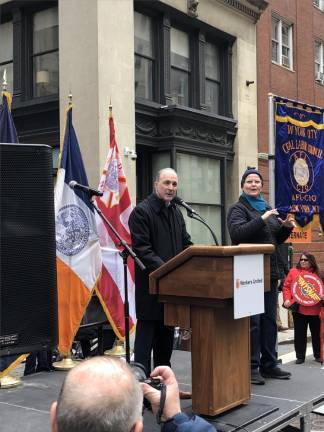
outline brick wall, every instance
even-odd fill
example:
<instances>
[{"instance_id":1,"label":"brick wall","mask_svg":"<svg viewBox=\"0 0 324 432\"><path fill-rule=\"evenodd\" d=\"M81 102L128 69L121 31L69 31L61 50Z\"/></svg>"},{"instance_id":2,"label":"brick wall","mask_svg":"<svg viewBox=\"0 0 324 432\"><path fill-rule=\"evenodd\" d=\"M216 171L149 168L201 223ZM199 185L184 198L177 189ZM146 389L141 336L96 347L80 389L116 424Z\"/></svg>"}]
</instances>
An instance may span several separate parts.
<instances>
[{"instance_id":1,"label":"brick wall","mask_svg":"<svg viewBox=\"0 0 324 432\"><path fill-rule=\"evenodd\" d=\"M262 15L257 25L257 68L258 90L258 136L259 152L268 153L268 92L276 95L303 102L312 105L324 107L324 86L315 82L314 75L314 44L315 38L324 41L324 13L315 7L312 0L269 0L269 6ZM291 70L271 62L271 20L274 13L286 22L293 24L293 69ZM300 252L307 250L315 255L322 269L324 270L324 238L317 222L313 224L312 243L302 244L294 244L294 264L298 260ZM264 191L267 199L269 190L268 161L259 160L259 168L264 178Z\"/></svg>"}]
</instances>

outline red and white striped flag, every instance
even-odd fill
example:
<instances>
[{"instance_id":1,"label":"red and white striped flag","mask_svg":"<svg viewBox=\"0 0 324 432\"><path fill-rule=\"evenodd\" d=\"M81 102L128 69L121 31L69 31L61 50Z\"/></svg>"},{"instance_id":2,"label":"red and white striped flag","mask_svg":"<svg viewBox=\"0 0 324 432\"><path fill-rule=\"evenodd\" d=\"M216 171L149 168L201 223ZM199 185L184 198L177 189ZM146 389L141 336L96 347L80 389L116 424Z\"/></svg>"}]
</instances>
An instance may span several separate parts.
<instances>
[{"instance_id":1,"label":"red and white striped flag","mask_svg":"<svg viewBox=\"0 0 324 432\"><path fill-rule=\"evenodd\" d=\"M103 264L101 278L96 289L100 301L115 332L119 339L123 340L125 336L124 295L124 278L123 261L119 253L122 249L119 245L119 241L97 214L97 229L100 240ZM110 145L107 158L99 185L99 190L103 192L103 196L96 198L97 205L105 216L128 245L131 245L131 238L128 223L129 216L132 210L131 201L115 136L115 131L113 118L110 110L109 120L110 136ZM135 304L134 262L130 257L128 260L128 280L129 322L130 334L135 328L136 321Z\"/></svg>"}]
</instances>

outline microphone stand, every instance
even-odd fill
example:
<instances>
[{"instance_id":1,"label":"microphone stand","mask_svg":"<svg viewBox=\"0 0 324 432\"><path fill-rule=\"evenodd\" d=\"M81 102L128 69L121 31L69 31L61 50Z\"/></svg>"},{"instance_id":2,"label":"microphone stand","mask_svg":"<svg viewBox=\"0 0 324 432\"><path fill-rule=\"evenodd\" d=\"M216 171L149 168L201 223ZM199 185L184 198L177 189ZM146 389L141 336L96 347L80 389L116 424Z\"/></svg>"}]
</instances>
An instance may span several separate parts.
<instances>
[{"instance_id":1,"label":"microphone stand","mask_svg":"<svg viewBox=\"0 0 324 432\"><path fill-rule=\"evenodd\" d=\"M187 216L202 223L203 224L208 228L213 238L214 242L216 246L219 246L216 235L215 234L211 228L207 223L198 213L194 213L190 211L187 208Z\"/></svg>"},{"instance_id":2,"label":"microphone stand","mask_svg":"<svg viewBox=\"0 0 324 432\"><path fill-rule=\"evenodd\" d=\"M123 250L118 253L123 258L124 280L124 297L125 295L124 304L125 328L125 341L126 361L129 365L130 361L130 354L129 331L129 312L128 289L127 266L127 260L129 256L134 260L141 270L145 270L145 267L141 261L134 252L128 245L124 239L120 235L113 226L103 214L94 201L90 199L91 204L94 209L104 222L119 240L119 246L123 246Z\"/></svg>"}]
</instances>

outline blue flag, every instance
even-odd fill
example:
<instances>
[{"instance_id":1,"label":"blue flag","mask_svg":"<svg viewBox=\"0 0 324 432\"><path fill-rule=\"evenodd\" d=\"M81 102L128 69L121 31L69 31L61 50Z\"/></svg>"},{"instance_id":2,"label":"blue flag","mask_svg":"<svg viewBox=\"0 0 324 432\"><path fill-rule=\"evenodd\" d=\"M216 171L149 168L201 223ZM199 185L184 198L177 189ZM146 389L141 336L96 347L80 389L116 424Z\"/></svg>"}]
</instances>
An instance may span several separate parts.
<instances>
[{"instance_id":1,"label":"blue flag","mask_svg":"<svg viewBox=\"0 0 324 432\"><path fill-rule=\"evenodd\" d=\"M280 99L276 99L276 167L275 174L276 180L275 205L281 215L289 213L294 214L296 220L301 227L305 226L312 220L314 214L320 214L321 224L323 220L324 184L323 166L324 148L324 135L323 112L305 107L292 105Z\"/></svg>"},{"instance_id":2,"label":"blue flag","mask_svg":"<svg viewBox=\"0 0 324 432\"><path fill-rule=\"evenodd\" d=\"M4 92L2 94L2 102L0 105L0 143L18 143L18 137L16 129L13 120L10 109L11 103L11 97L10 93Z\"/></svg>"}]
</instances>

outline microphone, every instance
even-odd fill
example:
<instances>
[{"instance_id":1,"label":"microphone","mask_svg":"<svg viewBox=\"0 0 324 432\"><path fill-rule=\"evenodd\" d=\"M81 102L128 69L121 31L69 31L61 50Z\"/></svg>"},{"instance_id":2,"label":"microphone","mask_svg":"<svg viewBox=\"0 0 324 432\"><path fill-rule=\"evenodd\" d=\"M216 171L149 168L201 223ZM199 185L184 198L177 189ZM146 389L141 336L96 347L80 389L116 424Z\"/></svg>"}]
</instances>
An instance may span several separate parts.
<instances>
[{"instance_id":1,"label":"microphone","mask_svg":"<svg viewBox=\"0 0 324 432\"><path fill-rule=\"evenodd\" d=\"M175 196L173 200L173 202L185 208L189 213L198 215L198 213L193 209L182 199L178 196Z\"/></svg>"},{"instance_id":2,"label":"microphone","mask_svg":"<svg viewBox=\"0 0 324 432\"><path fill-rule=\"evenodd\" d=\"M90 198L93 196L103 196L103 192L96 190L84 185L82 185L73 180L69 182L69 187L74 190L80 190L87 194Z\"/></svg>"}]
</instances>

